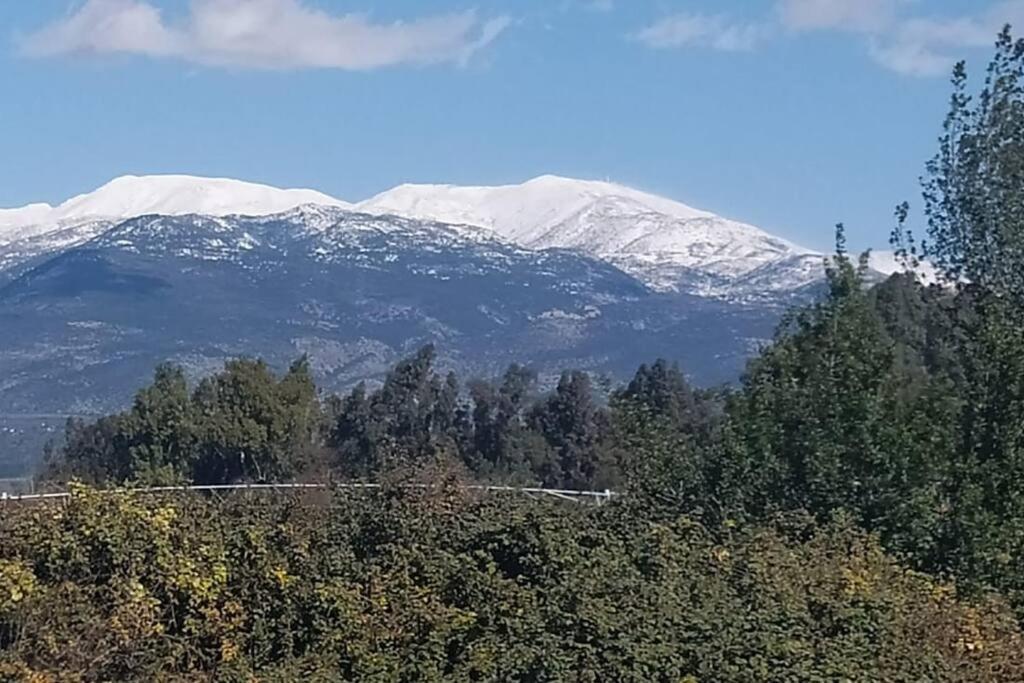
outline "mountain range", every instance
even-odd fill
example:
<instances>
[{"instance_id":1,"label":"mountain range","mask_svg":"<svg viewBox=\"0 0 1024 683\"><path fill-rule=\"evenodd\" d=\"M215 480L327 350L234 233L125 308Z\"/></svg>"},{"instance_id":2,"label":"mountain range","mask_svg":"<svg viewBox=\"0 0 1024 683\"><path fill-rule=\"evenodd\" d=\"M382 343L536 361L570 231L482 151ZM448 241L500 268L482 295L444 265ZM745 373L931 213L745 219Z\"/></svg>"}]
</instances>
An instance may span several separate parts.
<instances>
[{"instance_id":1,"label":"mountain range","mask_svg":"<svg viewBox=\"0 0 1024 683\"><path fill-rule=\"evenodd\" d=\"M404 185L354 204L311 190L283 190L241 181L180 176L126 176L56 206L41 204L0 211L0 434L20 434L50 415L103 413L123 406L159 362L173 361L199 377L238 355L260 355L279 367L307 353L322 385L334 391L381 376L396 360L428 342L437 345L441 364L465 375L492 376L512 362L530 362L548 379L560 368L578 367L619 379L656 356L677 360L700 384L734 381L750 354L768 339L787 305L813 297L822 283L824 257L757 228L614 183L543 176L515 186ZM897 267L884 253L873 260L881 276Z\"/></svg>"}]
</instances>

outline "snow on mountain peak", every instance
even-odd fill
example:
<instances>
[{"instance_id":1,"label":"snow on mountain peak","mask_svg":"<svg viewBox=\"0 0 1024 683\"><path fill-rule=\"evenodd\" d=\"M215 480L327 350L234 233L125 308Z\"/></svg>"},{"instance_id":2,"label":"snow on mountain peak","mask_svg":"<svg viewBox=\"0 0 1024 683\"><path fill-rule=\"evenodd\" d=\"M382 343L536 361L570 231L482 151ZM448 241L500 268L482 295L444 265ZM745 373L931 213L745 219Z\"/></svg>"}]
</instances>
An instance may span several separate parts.
<instances>
[{"instance_id":1,"label":"snow on mountain peak","mask_svg":"<svg viewBox=\"0 0 1024 683\"><path fill-rule=\"evenodd\" d=\"M526 248L564 248L580 251L609 261L658 288L673 289L695 269L717 277L735 278L778 259L811 252L749 225L735 222L666 198L607 181L576 180L547 174L518 185L461 187L450 185L402 185L359 204L356 209L370 213L389 213L403 216L484 227Z\"/></svg>"},{"instance_id":2,"label":"snow on mountain peak","mask_svg":"<svg viewBox=\"0 0 1024 683\"><path fill-rule=\"evenodd\" d=\"M174 215L197 214L214 216L241 215L266 215L286 211L305 204L315 204L349 209L350 204L316 191L304 189L280 189L265 185L229 179L176 175L126 176L112 180L94 191L76 196L55 207L45 204L34 204L16 209L0 210L0 244L57 230L69 225L99 219L115 220L150 214Z\"/></svg>"},{"instance_id":3,"label":"snow on mountain peak","mask_svg":"<svg viewBox=\"0 0 1024 683\"><path fill-rule=\"evenodd\" d=\"M356 205L358 209L370 213L389 213L408 217L429 219L447 223L475 225L492 229L500 235L528 247L553 228L598 201L613 198L627 200L648 209L683 219L707 218L714 215L673 201L610 182L578 180L551 175L544 175L517 185L487 186L470 186L415 184L403 184Z\"/></svg>"},{"instance_id":4,"label":"snow on mountain peak","mask_svg":"<svg viewBox=\"0 0 1024 683\"><path fill-rule=\"evenodd\" d=\"M53 210L53 207L48 204L42 203L35 203L23 207L10 209L0 209L0 231L5 229L18 227L44 222Z\"/></svg>"},{"instance_id":5,"label":"snow on mountain peak","mask_svg":"<svg viewBox=\"0 0 1024 683\"><path fill-rule=\"evenodd\" d=\"M894 251L886 250L870 250L867 265L869 269L884 276L888 276L898 273L908 272L908 266ZM928 285L936 283L940 281L938 269L930 262L925 260L918 263L914 271L921 282Z\"/></svg>"},{"instance_id":6,"label":"snow on mountain peak","mask_svg":"<svg viewBox=\"0 0 1024 683\"><path fill-rule=\"evenodd\" d=\"M474 186L403 184L354 206L314 190L282 189L237 180L180 175L120 176L92 192L71 198L56 207L40 204L0 212L0 246L28 238L44 237L90 221L100 229L105 223L148 214L174 215L195 214L218 217L231 215L268 216L298 211L301 215L287 217L315 231L327 229L337 219L330 213L339 210L472 227L527 249L568 248L612 263L658 289L712 293L772 263L790 263L789 258L814 253L755 228L676 201L608 181L574 179L545 174L517 185ZM92 233L77 231L78 238Z\"/></svg>"},{"instance_id":7,"label":"snow on mountain peak","mask_svg":"<svg viewBox=\"0 0 1024 683\"><path fill-rule=\"evenodd\" d=\"M265 185L221 178L209 178L181 175L129 176L116 178L94 191L68 200L53 210L58 219L76 219L94 216L103 216L123 218L149 214L173 215L196 214L223 216L236 214L247 215L262 215L282 212L304 204L319 204L349 208L347 203L316 191L304 189L280 189Z\"/></svg>"}]
</instances>

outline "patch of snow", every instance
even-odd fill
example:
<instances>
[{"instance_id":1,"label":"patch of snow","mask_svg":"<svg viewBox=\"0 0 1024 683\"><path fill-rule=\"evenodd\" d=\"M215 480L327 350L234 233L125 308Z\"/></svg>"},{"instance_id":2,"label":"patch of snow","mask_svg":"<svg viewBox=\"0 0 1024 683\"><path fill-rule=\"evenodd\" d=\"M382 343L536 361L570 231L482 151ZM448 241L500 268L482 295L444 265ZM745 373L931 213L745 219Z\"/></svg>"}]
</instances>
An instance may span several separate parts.
<instances>
[{"instance_id":1,"label":"patch of snow","mask_svg":"<svg viewBox=\"0 0 1024 683\"><path fill-rule=\"evenodd\" d=\"M910 269L899 259L894 251L884 250L873 250L869 253L868 268L887 277L897 273L906 272ZM914 270L918 278L923 284L929 285L939 282L939 274L937 268L931 263L927 261L921 261Z\"/></svg>"}]
</instances>

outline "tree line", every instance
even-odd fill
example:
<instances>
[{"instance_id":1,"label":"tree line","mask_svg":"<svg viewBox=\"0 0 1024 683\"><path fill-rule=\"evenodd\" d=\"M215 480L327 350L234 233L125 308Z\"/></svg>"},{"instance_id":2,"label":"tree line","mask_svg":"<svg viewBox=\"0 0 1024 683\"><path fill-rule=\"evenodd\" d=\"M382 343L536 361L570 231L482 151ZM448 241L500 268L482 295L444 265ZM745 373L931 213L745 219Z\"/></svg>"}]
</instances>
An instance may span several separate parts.
<instances>
[{"instance_id":1,"label":"tree line","mask_svg":"<svg viewBox=\"0 0 1024 683\"><path fill-rule=\"evenodd\" d=\"M441 373L435 367L435 348L429 345L396 365L373 391L362 382L346 395L321 398L304 357L279 377L261 360L235 360L191 389L182 368L168 365L158 368L151 384L138 392L130 409L92 422L69 420L65 443L45 462L44 479L55 481L77 480L97 484L139 484L274 482L298 479L373 480L394 469L447 458L480 481L560 488L600 489L624 486L629 459L619 438L627 416L640 409L667 419L678 432L709 435L721 405L713 394L692 389L678 366L662 361L640 368L630 384L607 395L597 390L588 372L564 371L551 391L542 391L535 370L513 364L498 379L461 381L453 372Z\"/></svg>"}]
</instances>

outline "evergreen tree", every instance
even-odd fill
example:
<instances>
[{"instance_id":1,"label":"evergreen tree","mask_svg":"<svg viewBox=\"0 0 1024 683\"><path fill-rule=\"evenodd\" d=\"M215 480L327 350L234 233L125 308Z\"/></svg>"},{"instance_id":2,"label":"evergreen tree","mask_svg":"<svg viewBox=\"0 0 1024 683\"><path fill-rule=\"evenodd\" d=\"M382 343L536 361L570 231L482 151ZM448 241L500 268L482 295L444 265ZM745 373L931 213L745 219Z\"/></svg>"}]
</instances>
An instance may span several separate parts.
<instances>
[{"instance_id":1,"label":"evergreen tree","mask_svg":"<svg viewBox=\"0 0 1024 683\"><path fill-rule=\"evenodd\" d=\"M283 379L278 380L264 361L238 360L227 363L223 372L202 381L194 393L195 410L201 415L199 457L193 472L193 480L202 483L245 481L277 481L293 477L300 469L299 460L304 448L314 437L319 417L319 405L307 362L303 359L293 365Z\"/></svg>"},{"instance_id":2,"label":"evergreen tree","mask_svg":"<svg viewBox=\"0 0 1024 683\"><path fill-rule=\"evenodd\" d=\"M126 436L129 443L130 470L132 477L146 481L172 481L182 472L190 471L196 459L196 420L185 375L181 367L162 365L156 371L152 384L138 392L127 425Z\"/></svg>"},{"instance_id":3,"label":"evergreen tree","mask_svg":"<svg viewBox=\"0 0 1024 683\"><path fill-rule=\"evenodd\" d=\"M646 505L664 506L671 510L704 510L711 502L706 486L713 473L709 457L716 445L716 432L721 410L720 401L710 392L698 392L690 386L678 365L660 359L651 365L642 365L627 386L613 394L611 400L612 442L619 468L632 495L641 497Z\"/></svg>"},{"instance_id":4,"label":"evergreen tree","mask_svg":"<svg viewBox=\"0 0 1024 683\"><path fill-rule=\"evenodd\" d=\"M460 421L460 389L456 376L450 373L442 379L432 368L437 354L432 346L425 346L414 356L398 363L387 375L380 389L368 395L364 384L358 385L342 403L331 436L331 443L336 451L339 464L344 473L360 476L371 476L399 466L418 462L444 451L453 451L457 448L464 425Z\"/></svg>"},{"instance_id":5,"label":"evergreen tree","mask_svg":"<svg viewBox=\"0 0 1024 683\"><path fill-rule=\"evenodd\" d=\"M609 425L607 413L596 403L589 375L580 371L568 371L563 373L554 392L531 411L531 423L538 432L543 435L553 451L554 458L542 465L539 473L544 484L568 488L601 488L614 485L620 478L611 453L605 448Z\"/></svg>"},{"instance_id":6,"label":"evergreen tree","mask_svg":"<svg viewBox=\"0 0 1024 683\"><path fill-rule=\"evenodd\" d=\"M76 418L68 419L65 429L65 441L62 447L53 453L43 466L42 479L64 481L75 479L94 484L103 484L111 481L120 482L130 479L133 475L132 464L129 451L130 443L127 436L127 416L122 413L103 417L92 423Z\"/></svg>"},{"instance_id":7,"label":"evergreen tree","mask_svg":"<svg viewBox=\"0 0 1024 683\"><path fill-rule=\"evenodd\" d=\"M376 463L372 462L373 446L370 431L370 405L365 382L360 382L344 399L337 402L334 418L334 423L330 436L330 445L336 450L341 466L356 476L366 476L371 472L376 470Z\"/></svg>"},{"instance_id":8,"label":"evergreen tree","mask_svg":"<svg viewBox=\"0 0 1024 683\"><path fill-rule=\"evenodd\" d=\"M288 479L307 467L319 436L321 409L306 359L299 359L279 381L263 361L240 360L228 362L222 372L204 379L191 394L182 368L166 365L157 368L152 384L139 391L130 410L101 419L92 425L73 420L68 426L66 444L48 470L48 477L66 479L77 477L96 482L133 482L151 484L192 482L201 483Z\"/></svg>"},{"instance_id":9,"label":"evergreen tree","mask_svg":"<svg viewBox=\"0 0 1024 683\"><path fill-rule=\"evenodd\" d=\"M472 405L472 421L473 431L472 444L467 449L467 462L478 475L494 480L527 483L539 483L538 474L551 459L550 448L542 436L528 424L528 412L536 397L537 376L534 371L514 363L507 369L497 386L489 382L478 380L471 383L469 388Z\"/></svg>"}]
</instances>

